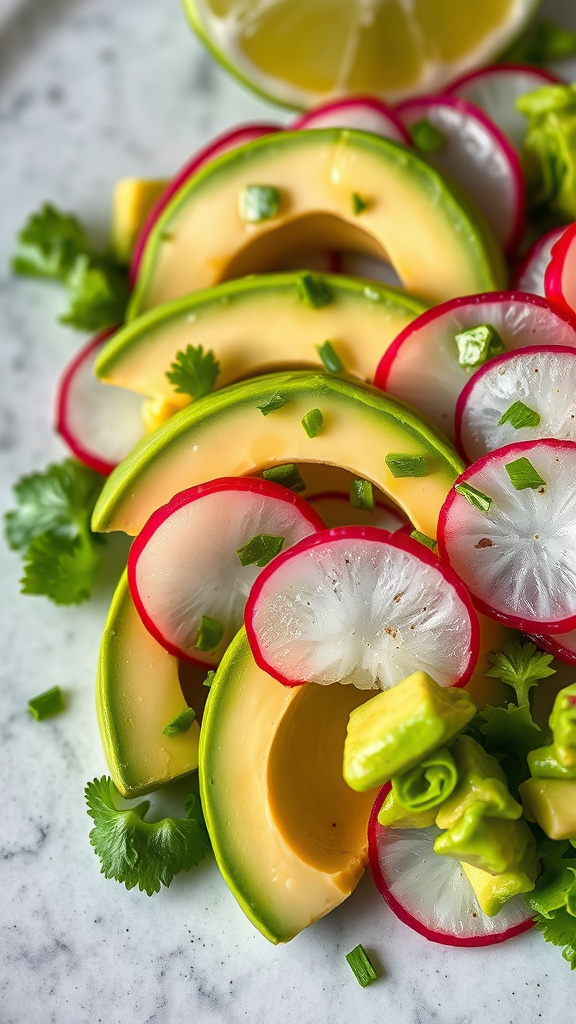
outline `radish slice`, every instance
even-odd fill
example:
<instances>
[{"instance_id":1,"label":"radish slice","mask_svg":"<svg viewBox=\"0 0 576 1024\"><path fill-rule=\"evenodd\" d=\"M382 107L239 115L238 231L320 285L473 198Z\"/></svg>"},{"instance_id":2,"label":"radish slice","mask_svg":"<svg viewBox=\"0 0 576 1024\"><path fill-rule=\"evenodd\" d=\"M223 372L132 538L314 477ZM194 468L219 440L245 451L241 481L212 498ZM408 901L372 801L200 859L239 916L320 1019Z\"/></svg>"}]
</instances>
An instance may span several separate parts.
<instances>
[{"instance_id":1,"label":"radish slice","mask_svg":"<svg viewBox=\"0 0 576 1024\"><path fill-rule=\"evenodd\" d=\"M520 442L500 448L476 462L459 477L441 509L438 526L438 549L469 589L479 610L516 628L537 633L567 632L576 627L576 497L572 482L576 476L576 442L544 439L533 442ZM470 486L480 495L485 510L477 506L480 500L469 491ZM466 488L468 498L457 489Z\"/></svg>"},{"instance_id":2,"label":"radish slice","mask_svg":"<svg viewBox=\"0 0 576 1024\"><path fill-rule=\"evenodd\" d=\"M576 664L576 629L567 632L553 635L545 635L530 633L529 636L537 645L552 654L557 658L569 664Z\"/></svg>"},{"instance_id":3,"label":"radish slice","mask_svg":"<svg viewBox=\"0 0 576 1024\"><path fill-rule=\"evenodd\" d=\"M230 150L253 141L265 135L281 130L281 125L273 123L248 123L221 134L193 155L171 180L147 216L135 244L130 266L130 283L133 288L136 281L148 238L158 218L174 195L188 180L195 173L209 161L214 160Z\"/></svg>"},{"instance_id":4,"label":"radish slice","mask_svg":"<svg viewBox=\"0 0 576 1024\"><path fill-rule=\"evenodd\" d=\"M351 504L348 496L338 492L322 492L307 500L318 514L327 528L356 525L376 527L391 532L395 532L399 530L411 530L411 526L402 514L381 502L375 501L374 510L354 508Z\"/></svg>"},{"instance_id":5,"label":"radish slice","mask_svg":"<svg viewBox=\"0 0 576 1024\"><path fill-rule=\"evenodd\" d=\"M229 642L241 626L246 598L261 569L257 564L243 564L238 552L253 539L262 535L283 539L282 550L310 534L325 528L323 522L304 500L280 485L256 478L221 478L184 490L152 515L132 545L128 561L128 579L132 597L144 624L153 637L170 653L187 660L206 665L217 665ZM202 617L212 620L223 629L221 639L209 650L197 649Z\"/></svg>"},{"instance_id":6,"label":"radish slice","mask_svg":"<svg viewBox=\"0 0 576 1024\"><path fill-rule=\"evenodd\" d=\"M458 398L455 416L456 437L459 448L470 463L495 449L516 441L534 440L545 437L576 441L576 349L560 346L537 347L506 353L482 366L470 379ZM501 424L500 419L512 410L511 417Z\"/></svg>"},{"instance_id":7,"label":"radish slice","mask_svg":"<svg viewBox=\"0 0 576 1024\"><path fill-rule=\"evenodd\" d=\"M532 914L521 894L507 901L497 915L490 917L482 912L473 889L458 861L434 852L433 844L440 831L435 825L427 828L394 829L381 826L377 817L389 789L389 784L380 791L371 814L368 829L369 862L376 886L394 914L412 929L431 941L452 946L483 946L502 942L533 927Z\"/></svg>"},{"instance_id":8,"label":"radish slice","mask_svg":"<svg viewBox=\"0 0 576 1024\"><path fill-rule=\"evenodd\" d=\"M360 688L392 687L416 670L426 671L442 686L463 685L474 669L479 649L479 624L467 593L452 572L426 546L406 536L372 528L352 526L328 530L305 539L266 568L255 583L246 606L245 620L248 637L257 665L286 685L296 685L310 680L320 683L352 683Z\"/></svg>"},{"instance_id":9,"label":"radish slice","mask_svg":"<svg viewBox=\"0 0 576 1024\"><path fill-rule=\"evenodd\" d=\"M423 120L431 124L443 136L444 142L436 151L426 153L427 160L439 170L454 180L475 203L484 215L498 240L508 254L515 252L523 233L525 217L525 185L518 155L501 131L479 108L457 97L444 96L413 99L400 105L398 111L404 123L408 128Z\"/></svg>"},{"instance_id":10,"label":"radish slice","mask_svg":"<svg viewBox=\"0 0 576 1024\"><path fill-rule=\"evenodd\" d=\"M576 312L576 221L563 231L560 237L552 247L550 260L546 269L544 282L545 292L549 301L556 303L562 311L573 317Z\"/></svg>"},{"instance_id":11,"label":"radish slice","mask_svg":"<svg viewBox=\"0 0 576 1024\"><path fill-rule=\"evenodd\" d=\"M340 258L339 272L350 276L379 282L394 287L402 288L402 282L399 276L390 263L365 254L348 251L344 251L339 254Z\"/></svg>"},{"instance_id":12,"label":"radish slice","mask_svg":"<svg viewBox=\"0 0 576 1024\"><path fill-rule=\"evenodd\" d=\"M518 290L544 296L545 292L544 278L547 267L550 260L552 247L564 232L565 228L561 227L552 229L539 238L526 255L515 271L513 279L513 287Z\"/></svg>"},{"instance_id":13,"label":"radish slice","mask_svg":"<svg viewBox=\"0 0 576 1024\"><path fill-rule=\"evenodd\" d=\"M523 94L552 83L558 83L562 80L550 72L527 65L503 64L482 69L463 76L455 81L446 91L450 94L455 95L472 103L484 110L518 150L521 151L526 131L527 121L517 110L515 104L516 99Z\"/></svg>"},{"instance_id":14,"label":"radish slice","mask_svg":"<svg viewBox=\"0 0 576 1024\"><path fill-rule=\"evenodd\" d=\"M296 119L290 126L292 130L338 127L349 128L373 133L406 145L411 146L411 140L395 110L373 96L349 96L342 99L331 101L316 107Z\"/></svg>"},{"instance_id":15,"label":"radish slice","mask_svg":"<svg viewBox=\"0 0 576 1024\"><path fill-rule=\"evenodd\" d=\"M137 442L144 434L142 415L142 396L122 388L108 385L97 379L94 374L94 367L99 351L114 332L115 328L101 333L84 345L65 369L59 384L56 405L56 429L75 456L82 462L104 475L109 475L118 463L127 456Z\"/></svg>"},{"instance_id":16,"label":"radish slice","mask_svg":"<svg viewBox=\"0 0 576 1024\"><path fill-rule=\"evenodd\" d=\"M506 351L531 346L553 345L576 346L576 319L573 314L570 320L551 307L545 299L528 293L495 292L449 300L420 315L401 332L385 353L377 369L374 382L380 388L410 403L442 429L449 436L454 438L454 414L457 398L474 369L459 365L455 336L459 332L483 324L490 324L498 333Z\"/></svg>"}]
</instances>

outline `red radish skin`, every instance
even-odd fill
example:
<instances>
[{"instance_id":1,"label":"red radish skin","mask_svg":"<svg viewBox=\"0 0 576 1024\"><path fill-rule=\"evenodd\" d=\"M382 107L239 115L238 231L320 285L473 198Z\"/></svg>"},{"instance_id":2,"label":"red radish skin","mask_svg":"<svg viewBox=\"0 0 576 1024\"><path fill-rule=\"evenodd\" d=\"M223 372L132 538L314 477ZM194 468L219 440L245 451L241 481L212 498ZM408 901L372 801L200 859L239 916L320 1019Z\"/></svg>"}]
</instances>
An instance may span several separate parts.
<instances>
[{"instance_id":1,"label":"red radish skin","mask_svg":"<svg viewBox=\"0 0 576 1024\"><path fill-rule=\"evenodd\" d=\"M210 161L217 158L230 150L253 141L265 135L281 130L281 125L274 123L249 123L237 127L218 136L197 152L192 157L177 173L171 180L148 214L136 241L129 269L131 287L134 287L138 275L148 238L162 212L179 189L186 183L188 179Z\"/></svg>"},{"instance_id":2,"label":"red radish skin","mask_svg":"<svg viewBox=\"0 0 576 1024\"><path fill-rule=\"evenodd\" d=\"M99 334L82 347L65 369L59 384L56 400L56 429L73 454L83 463L105 476L109 475L121 459L125 457L145 432L141 418L142 398L132 392L105 384L97 379L92 372L98 353L108 339L118 329L114 327ZM90 402L98 412L96 419L100 419L103 433L108 436L98 441L95 436L86 436L86 426L81 422L86 408L87 388ZM118 414L124 413L126 422L122 422ZM115 456L111 458L111 448Z\"/></svg>"},{"instance_id":3,"label":"red radish skin","mask_svg":"<svg viewBox=\"0 0 576 1024\"><path fill-rule=\"evenodd\" d=\"M545 635L532 633L528 634L529 638L535 642L542 649L550 653L556 658L568 664L576 665L576 629L566 633L551 635Z\"/></svg>"},{"instance_id":4,"label":"red radish skin","mask_svg":"<svg viewBox=\"0 0 576 1024\"><path fill-rule=\"evenodd\" d=\"M295 517L310 533L325 530L323 521L304 499L279 484L254 477L231 477L218 479L189 488L177 494L166 504L154 512L133 542L129 555L127 568L128 582L132 598L145 627L158 643L171 654L190 663L210 667L218 663L219 658L208 652L193 654L172 642L162 631L150 613L146 601L142 598L140 581L138 575L138 563L142 553L159 528L173 515L192 502L223 492L262 496L292 507L295 511ZM165 573L166 565L158 564L158 574Z\"/></svg>"},{"instance_id":5,"label":"red radish skin","mask_svg":"<svg viewBox=\"0 0 576 1024\"><path fill-rule=\"evenodd\" d=\"M397 831L387 829L378 822L378 815L391 786L388 782L379 792L372 810L368 826L368 851L369 863L373 879L378 890L396 917L413 930L430 941L444 945L462 947L476 947L492 945L505 941L526 931L533 927L533 920L530 910L526 906L526 918L501 931L482 935L458 935L450 932L433 930L412 914L396 897L391 890L383 874L380 863L378 846L387 831ZM496 916L486 920L497 920ZM481 911L478 907L478 914L483 916Z\"/></svg>"},{"instance_id":6,"label":"red radish skin","mask_svg":"<svg viewBox=\"0 0 576 1024\"><path fill-rule=\"evenodd\" d=\"M454 96L441 96L410 99L399 106L397 111L408 129L415 123L423 119L427 120L445 136L446 144L436 152L425 155L429 162L454 180L480 209L508 256L515 253L524 232L526 201L526 190L518 153L494 122L478 106Z\"/></svg>"},{"instance_id":7,"label":"red radish skin","mask_svg":"<svg viewBox=\"0 0 576 1024\"><path fill-rule=\"evenodd\" d=\"M550 260L552 247L564 232L565 227L553 229L547 232L537 240L517 267L513 275L512 285L515 290L530 292L537 295L545 296L545 287L544 283L545 273Z\"/></svg>"},{"instance_id":8,"label":"red radish skin","mask_svg":"<svg viewBox=\"0 0 576 1024\"><path fill-rule=\"evenodd\" d=\"M445 685L461 687L467 683L474 670L478 658L480 638L480 627L468 591L455 573L424 545L402 532L391 533L374 527L345 526L325 530L305 538L285 552L281 552L270 564L263 569L251 590L245 609L245 625L248 639L257 665L284 685L290 687L305 684L309 679L297 679L287 676L268 660L263 652L258 633L254 623L258 613L258 605L268 582L275 572L282 569L286 562L301 555L309 555L315 548L342 540L375 542L379 544L385 543L389 546L416 557L418 561L434 568L447 580L465 610L469 629L468 659L466 665L454 681ZM413 671L421 667L415 664Z\"/></svg>"},{"instance_id":9,"label":"red radish skin","mask_svg":"<svg viewBox=\"0 0 576 1024\"><path fill-rule=\"evenodd\" d=\"M311 129L329 127L342 127L371 132L408 146L412 145L409 135L395 110L375 97L359 95L334 100L313 108L295 120L291 126L291 130Z\"/></svg>"},{"instance_id":10,"label":"red radish skin","mask_svg":"<svg viewBox=\"0 0 576 1024\"><path fill-rule=\"evenodd\" d=\"M555 303L565 315L572 317L576 316L576 222L564 230L560 237L552 247L550 259L544 277L544 285L546 296L550 302Z\"/></svg>"}]
</instances>

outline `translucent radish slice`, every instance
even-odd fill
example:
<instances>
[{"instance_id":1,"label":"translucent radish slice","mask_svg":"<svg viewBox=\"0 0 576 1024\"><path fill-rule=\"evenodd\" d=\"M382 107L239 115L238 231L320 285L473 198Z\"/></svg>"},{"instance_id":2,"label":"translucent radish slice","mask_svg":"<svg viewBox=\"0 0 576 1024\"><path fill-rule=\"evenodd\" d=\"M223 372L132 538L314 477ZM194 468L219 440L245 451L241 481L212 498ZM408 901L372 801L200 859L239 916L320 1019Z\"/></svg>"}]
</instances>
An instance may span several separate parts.
<instances>
[{"instance_id":1,"label":"translucent radish slice","mask_svg":"<svg viewBox=\"0 0 576 1024\"><path fill-rule=\"evenodd\" d=\"M402 529L411 531L411 526L407 520L401 513L380 502L375 502L374 510L353 508L348 496L338 492L322 492L307 500L319 515L326 527L330 528L356 525L377 527L388 531L392 533Z\"/></svg>"},{"instance_id":2,"label":"translucent radish slice","mask_svg":"<svg viewBox=\"0 0 576 1024\"><path fill-rule=\"evenodd\" d=\"M411 140L395 110L373 96L349 96L345 98L328 102L309 111L295 120L291 126L292 129L311 129L331 127L341 127L370 132L406 145L411 145Z\"/></svg>"},{"instance_id":3,"label":"translucent radish slice","mask_svg":"<svg viewBox=\"0 0 576 1024\"><path fill-rule=\"evenodd\" d=\"M552 247L550 259L546 269L544 282L546 297L552 302L558 304L562 311L572 316L576 314L576 222L563 231L560 237Z\"/></svg>"},{"instance_id":4,"label":"translucent radish slice","mask_svg":"<svg viewBox=\"0 0 576 1024\"><path fill-rule=\"evenodd\" d=\"M254 478L221 478L182 491L152 515L133 543L128 560L128 579L132 597L144 624L154 638L173 655L194 662L209 665L217 664L229 642L241 626L246 598L262 567L255 563L243 564L238 552L256 537L283 538L282 550L324 527L322 520L304 500L278 484ZM217 625L208 629L208 639L199 636L203 618ZM218 635L221 627L222 636L211 648L210 638ZM266 557L273 557L269 548Z\"/></svg>"},{"instance_id":5,"label":"translucent radish slice","mask_svg":"<svg viewBox=\"0 0 576 1024\"><path fill-rule=\"evenodd\" d=\"M503 64L482 69L463 76L452 83L446 92L460 97L474 104L484 110L518 150L522 149L527 123L525 118L516 110L515 101L521 95L549 84L561 82L559 78L550 72L527 65Z\"/></svg>"},{"instance_id":6,"label":"translucent radish slice","mask_svg":"<svg viewBox=\"0 0 576 1024\"><path fill-rule=\"evenodd\" d=\"M538 347L506 353L488 362L473 375L459 396L456 408L455 423L457 444L469 462L473 462L495 449L514 442L549 438L576 441L576 349L559 346ZM514 407L519 401L526 408ZM532 425L520 426L523 420ZM500 422L509 413L510 418Z\"/></svg>"},{"instance_id":7,"label":"translucent radish slice","mask_svg":"<svg viewBox=\"0 0 576 1024\"><path fill-rule=\"evenodd\" d=\"M115 330L107 330L85 344L65 369L60 381L56 405L56 429L72 452L80 461L105 475L109 475L115 467L131 450L144 433L142 417L142 397L125 389L108 385L97 379L94 374L94 367L99 351Z\"/></svg>"},{"instance_id":8,"label":"translucent radish slice","mask_svg":"<svg viewBox=\"0 0 576 1024\"><path fill-rule=\"evenodd\" d=\"M376 886L394 914L412 929L431 941L452 946L483 946L502 942L531 928L533 924L531 914L522 895L516 896L507 901L497 915L489 917L482 912L472 887L458 861L435 853L432 844L441 831L437 827L401 829L386 828L379 824L377 817L388 790L387 785L379 794L372 812L368 828L369 862Z\"/></svg>"},{"instance_id":9,"label":"translucent radish slice","mask_svg":"<svg viewBox=\"0 0 576 1024\"><path fill-rule=\"evenodd\" d=\"M189 161L184 165L170 181L166 188L154 205L146 219L135 244L130 267L130 282L133 287L137 278L147 240L158 218L174 195L189 178L208 162L235 148L253 141L263 136L281 130L281 125L272 123L248 123L221 134L193 155Z\"/></svg>"},{"instance_id":10,"label":"translucent radish slice","mask_svg":"<svg viewBox=\"0 0 576 1024\"><path fill-rule=\"evenodd\" d=\"M443 137L443 144L436 150L426 153L427 161L455 181L476 204L492 228L497 239L509 254L514 252L522 236L525 218L525 185L518 155L505 136L480 108L456 97L441 97L417 98L404 103L397 109L407 129L423 120L431 124Z\"/></svg>"},{"instance_id":11,"label":"translucent radish slice","mask_svg":"<svg viewBox=\"0 0 576 1024\"><path fill-rule=\"evenodd\" d=\"M484 457L470 467L459 477L441 509L438 526L438 549L468 588L479 610L513 627L531 632L546 633L567 632L576 627L576 491L572 484L576 474L576 443L544 438L539 441L510 444ZM469 491L470 486L481 495L481 501ZM464 486L469 498L454 488ZM519 488L512 482L518 472ZM521 465L510 469L519 460L525 460ZM526 483L528 469L532 482Z\"/></svg>"},{"instance_id":12,"label":"translucent radish slice","mask_svg":"<svg viewBox=\"0 0 576 1024\"><path fill-rule=\"evenodd\" d=\"M573 315L570 321L543 298L529 293L509 292L495 292L449 300L420 315L401 332L385 353L377 369L374 382L380 388L408 402L450 436L454 438L454 415L457 398L475 368L460 366L455 338L458 333L482 324L490 324L499 335L506 351L531 346L553 345L576 346L576 319Z\"/></svg>"},{"instance_id":13,"label":"translucent radish slice","mask_svg":"<svg viewBox=\"0 0 576 1024\"><path fill-rule=\"evenodd\" d=\"M245 621L249 641L257 664L287 686L310 681L321 683L352 683L360 688L390 688L416 670L424 670L443 686L463 685L472 672L478 656L479 624L466 590L448 568L422 544L400 533L392 534L372 527L336 527L305 539L264 570L253 587L246 606Z\"/></svg>"},{"instance_id":14,"label":"translucent radish slice","mask_svg":"<svg viewBox=\"0 0 576 1024\"><path fill-rule=\"evenodd\" d=\"M552 248L566 228L562 227L552 229L537 240L517 268L513 278L513 285L515 289L543 296L545 295L544 277L551 255Z\"/></svg>"},{"instance_id":15,"label":"translucent radish slice","mask_svg":"<svg viewBox=\"0 0 576 1024\"><path fill-rule=\"evenodd\" d=\"M530 638L542 648L552 654L557 658L569 664L576 664L576 629L563 633L549 635L529 634Z\"/></svg>"}]
</instances>

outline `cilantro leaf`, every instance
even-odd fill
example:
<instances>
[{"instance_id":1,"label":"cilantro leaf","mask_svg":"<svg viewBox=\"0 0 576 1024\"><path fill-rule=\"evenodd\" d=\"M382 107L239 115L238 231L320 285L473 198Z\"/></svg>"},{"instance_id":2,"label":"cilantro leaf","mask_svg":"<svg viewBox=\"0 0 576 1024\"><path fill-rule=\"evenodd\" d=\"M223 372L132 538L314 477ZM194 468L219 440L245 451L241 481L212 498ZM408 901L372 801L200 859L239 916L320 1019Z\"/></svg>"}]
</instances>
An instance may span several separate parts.
<instances>
[{"instance_id":1,"label":"cilantro leaf","mask_svg":"<svg viewBox=\"0 0 576 1024\"><path fill-rule=\"evenodd\" d=\"M121 810L117 805L119 794L110 777L104 776L87 784L85 791L88 813L95 822L89 836L91 844L100 859L102 872L106 878L113 878L125 885L128 890L137 887L149 895L159 891L162 885L169 886L175 874L190 869L204 858L210 846L208 836L203 824L198 801L187 799L185 806L185 819L166 818L153 824L143 819L151 804L146 800L132 808Z\"/></svg>"},{"instance_id":2,"label":"cilantro leaf","mask_svg":"<svg viewBox=\"0 0 576 1024\"><path fill-rule=\"evenodd\" d=\"M62 463L50 464L44 472L37 472L21 477L13 488L16 501L16 509L7 513L5 517L6 538L12 550L25 551L34 539L45 534L61 538L74 539L88 530L93 509L103 485L103 477L91 469L72 459L65 459Z\"/></svg>"},{"instance_id":3,"label":"cilantro leaf","mask_svg":"<svg viewBox=\"0 0 576 1024\"><path fill-rule=\"evenodd\" d=\"M521 644L518 640L504 642L501 653L490 652L488 657L493 666L485 675L498 678L515 690L518 706L529 704L529 690L541 680L555 674L556 670L550 667L553 656L537 650L536 646L531 643Z\"/></svg>"},{"instance_id":4,"label":"cilantro leaf","mask_svg":"<svg viewBox=\"0 0 576 1024\"><path fill-rule=\"evenodd\" d=\"M12 260L12 269L16 274L49 278L65 282L76 261L79 254L87 250L89 245L85 230L77 219L71 214L63 213L47 202L38 212L32 214L18 236L16 252Z\"/></svg>"},{"instance_id":5,"label":"cilantro leaf","mask_svg":"<svg viewBox=\"0 0 576 1024\"><path fill-rule=\"evenodd\" d=\"M47 597L58 605L78 604L90 598L100 563L100 556L93 542L88 538L79 537L72 539L56 536L46 533L34 539L26 551L24 566L24 574L21 580L21 593Z\"/></svg>"},{"instance_id":6,"label":"cilantro leaf","mask_svg":"<svg viewBox=\"0 0 576 1024\"><path fill-rule=\"evenodd\" d=\"M182 394L186 394L195 400L205 396L213 391L220 371L220 366L212 350L204 351L202 345L196 346L188 345L185 351L179 351L166 376L176 392Z\"/></svg>"},{"instance_id":7,"label":"cilantro leaf","mask_svg":"<svg viewBox=\"0 0 576 1024\"><path fill-rule=\"evenodd\" d=\"M124 268L103 257L95 258L83 253L77 258L66 280L69 290L69 308L60 317L61 322L81 330L97 331L123 322L129 295L128 281Z\"/></svg>"},{"instance_id":8,"label":"cilantro leaf","mask_svg":"<svg viewBox=\"0 0 576 1024\"><path fill-rule=\"evenodd\" d=\"M519 707L510 703L507 707L493 707L488 705L474 719L472 725L482 736L482 744L488 752L498 757L506 774L511 791L515 792L519 784L527 778L529 774L526 758L529 751L535 749L543 744L544 736L541 730L533 722L528 704L524 704Z\"/></svg>"},{"instance_id":9,"label":"cilantro leaf","mask_svg":"<svg viewBox=\"0 0 576 1024\"><path fill-rule=\"evenodd\" d=\"M534 919L535 928L542 932L543 936L546 941L563 948L562 955L573 971L576 967L576 919L564 908L559 908L550 919L537 913Z\"/></svg>"},{"instance_id":10,"label":"cilantro leaf","mask_svg":"<svg viewBox=\"0 0 576 1024\"><path fill-rule=\"evenodd\" d=\"M569 843L545 839L539 850L542 868L533 891L526 895L526 900L531 909L542 916L550 919L558 909L565 908L571 916L576 916L576 855L567 860L565 856L570 849Z\"/></svg>"}]
</instances>

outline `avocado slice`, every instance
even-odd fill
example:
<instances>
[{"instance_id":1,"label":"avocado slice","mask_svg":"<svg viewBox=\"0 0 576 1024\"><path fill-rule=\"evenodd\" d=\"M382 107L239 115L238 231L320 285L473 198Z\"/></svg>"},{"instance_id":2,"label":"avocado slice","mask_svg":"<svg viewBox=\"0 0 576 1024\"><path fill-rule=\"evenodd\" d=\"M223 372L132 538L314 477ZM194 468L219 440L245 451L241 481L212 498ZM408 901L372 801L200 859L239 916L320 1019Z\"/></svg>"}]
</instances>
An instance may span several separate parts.
<instances>
[{"instance_id":1,"label":"avocado slice","mask_svg":"<svg viewBox=\"0 0 576 1024\"><path fill-rule=\"evenodd\" d=\"M367 852L367 824L375 793L356 794L346 786L340 769L348 714L369 695L351 686L322 686L311 683L294 689L285 687L258 668L252 656L244 629L240 631L229 647L211 685L201 731L199 762L200 790L203 810L217 863L235 898L254 925L273 943L285 942L342 902L352 892L364 870Z\"/></svg>"},{"instance_id":2,"label":"avocado slice","mask_svg":"<svg viewBox=\"0 0 576 1024\"><path fill-rule=\"evenodd\" d=\"M199 726L195 720L187 732L165 736L163 730L187 705L181 689L178 672L178 660L163 649L144 627L133 603L124 572L114 596L101 642L96 689L97 712L104 752L115 786L124 797L136 797L193 771L198 765Z\"/></svg>"},{"instance_id":3,"label":"avocado slice","mask_svg":"<svg viewBox=\"0 0 576 1024\"><path fill-rule=\"evenodd\" d=\"M304 284L309 275L291 272L242 278L174 300L150 311L117 331L100 351L95 368L96 375L105 382L141 393L156 402L170 402L173 411L190 403L190 397L175 392L165 375L178 352L199 344L214 351L220 365L218 388L238 380L273 370L295 368L323 369L318 349L328 339L347 373L364 381L371 381L384 351L405 326L427 308L423 303L398 289L341 275L313 275L315 281L323 286L330 301L317 309L305 301Z\"/></svg>"},{"instance_id":4,"label":"avocado slice","mask_svg":"<svg viewBox=\"0 0 576 1024\"><path fill-rule=\"evenodd\" d=\"M311 247L360 251L390 261L406 288L426 300L439 302L455 296L496 289L504 282L503 260L488 229L442 176L410 149L373 134L336 128L270 134L210 162L182 186L159 218L148 241L129 311L130 319L155 306L188 293L246 273L277 270L279 257ZM254 203L246 203L256 188L276 201L258 204L257 220L253 215ZM354 193L366 198L367 204L360 215L354 212Z\"/></svg>"},{"instance_id":5,"label":"avocado slice","mask_svg":"<svg viewBox=\"0 0 576 1024\"><path fill-rule=\"evenodd\" d=\"M114 254L120 262L128 263L131 257L135 242L146 218L155 203L167 186L166 180L146 180L131 178L125 178L118 181L115 186L113 196L111 241Z\"/></svg>"}]
</instances>

